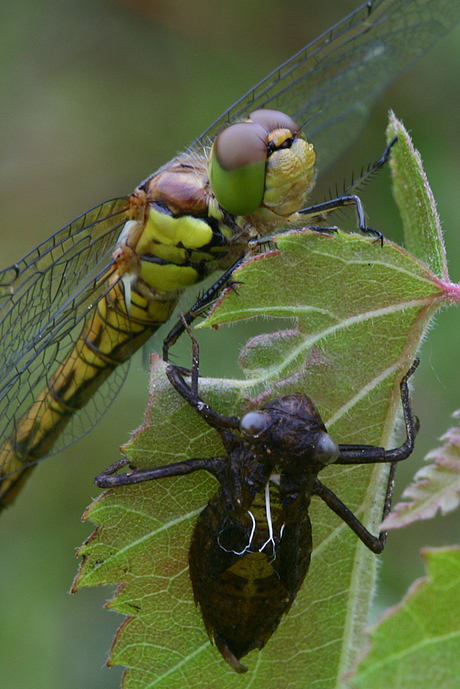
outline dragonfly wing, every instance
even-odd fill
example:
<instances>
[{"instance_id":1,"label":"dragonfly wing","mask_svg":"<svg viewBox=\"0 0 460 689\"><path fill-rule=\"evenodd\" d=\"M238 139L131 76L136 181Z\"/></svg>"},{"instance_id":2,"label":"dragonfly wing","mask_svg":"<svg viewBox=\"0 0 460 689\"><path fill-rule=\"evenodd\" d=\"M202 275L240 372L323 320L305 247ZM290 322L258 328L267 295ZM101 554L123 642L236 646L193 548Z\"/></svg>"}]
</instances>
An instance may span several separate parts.
<instances>
[{"instance_id":1,"label":"dragonfly wing","mask_svg":"<svg viewBox=\"0 0 460 689\"><path fill-rule=\"evenodd\" d=\"M254 109L265 107L280 110L291 116L304 130L315 146L318 157L318 170L323 171L347 148L363 127L370 109L384 88L400 73L426 52L439 37L448 32L460 18L460 2L456 0L374 0L363 5L300 51L252 89L229 109L195 141L191 148L195 150L203 149L229 123L247 116Z\"/></svg>"},{"instance_id":2,"label":"dragonfly wing","mask_svg":"<svg viewBox=\"0 0 460 689\"><path fill-rule=\"evenodd\" d=\"M107 271L114 248L126 218L127 198L118 198L97 206L57 232L22 259L18 264L0 272L0 338L2 345L0 352L0 437L10 437L23 413L31 406L65 358L77 339L84 325L92 316L93 308L105 294L107 287L102 278ZM91 401L73 419L53 448L53 453L80 437L91 428L108 406L125 378L127 366L123 366L106 384L112 388L103 394L100 389Z\"/></svg>"},{"instance_id":3,"label":"dragonfly wing","mask_svg":"<svg viewBox=\"0 0 460 689\"><path fill-rule=\"evenodd\" d=\"M0 351L0 381L4 381L5 377L32 348L59 337L61 331L79 321L83 312L87 307L87 299L94 297L94 285L98 275L108 264L122 227L126 220L125 211L127 204L126 197L106 202L92 209L61 229L34 249L15 265L0 272L0 337L2 344Z\"/></svg>"}]
</instances>

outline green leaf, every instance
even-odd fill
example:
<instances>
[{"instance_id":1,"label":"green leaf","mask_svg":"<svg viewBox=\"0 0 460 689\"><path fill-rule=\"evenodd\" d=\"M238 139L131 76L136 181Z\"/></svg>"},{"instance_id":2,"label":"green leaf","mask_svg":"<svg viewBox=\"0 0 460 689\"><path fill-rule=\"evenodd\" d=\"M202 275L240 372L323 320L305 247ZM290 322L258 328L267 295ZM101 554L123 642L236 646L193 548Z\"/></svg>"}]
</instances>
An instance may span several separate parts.
<instances>
[{"instance_id":1,"label":"green leaf","mask_svg":"<svg viewBox=\"0 0 460 689\"><path fill-rule=\"evenodd\" d=\"M188 546L196 517L218 486L213 478L199 473L109 491L91 506L85 516L99 527L80 552L84 559L73 590L88 585L122 583L109 607L130 616L121 628L114 643L110 663L127 665L124 687L242 687L277 688L288 685L299 689L337 687L364 643L364 627L375 581L376 557L365 548L347 526L318 499L311 501L314 548L310 570L293 606L265 647L243 659L249 670L245 681L231 670L208 639L194 602L188 575ZM229 289L206 323L215 326L258 316L292 319L292 329L262 335L247 343L239 359L247 378L240 380L200 380L200 397L221 413L241 415L270 399L292 391L308 393L318 407L326 426L338 442L395 446L392 437L396 417L400 412L399 380L411 364L428 323L437 308L458 299L458 288L434 275L427 266L386 240L383 247L369 238L337 232L331 236L304 229L275 237L272 251L249 260L235 275L239 294ZM165 376L163 363L153 358L151 396L145 424L123 450L136 467L157 466L189 458L222 455L221 439L174 391ZM386 467L330 467L321 473L322 481L333 490L373 533L378 533L386 476ZM436 242L433 228L425 233Z\"/></svg>"},{"instance_id":2,"label":"green leaf","mask_svg":"<svg viewBox=\"0 0 460 689\"><path fill-rule=\"evenodd\" d=\"M448 276L446 256L440 221L432 192L423 168L420 154L414 147L407 131L394 114L390 112L390 120L387 132L387 140L391 141L396 135L398 139L397 145L393 147L390 162L393 179L393 192L403 220L405 245L408 251L421 260L436 276L447 281Z\"/></svg>"},{"instance_id":3,"label":"green leaf","mask_svg":"<svg viewBox=\"0 0 460 689\"><path fill-rule=\"evenodd\" d=\"M428 567L428 577L414 583L404 600L385 615L370 633L371 647L357 668L357 672L350 682L350 686L365 689L421 689L457 689L460 672L460 547L425 549L423 553Z\"/></svg>"}]
</instances>

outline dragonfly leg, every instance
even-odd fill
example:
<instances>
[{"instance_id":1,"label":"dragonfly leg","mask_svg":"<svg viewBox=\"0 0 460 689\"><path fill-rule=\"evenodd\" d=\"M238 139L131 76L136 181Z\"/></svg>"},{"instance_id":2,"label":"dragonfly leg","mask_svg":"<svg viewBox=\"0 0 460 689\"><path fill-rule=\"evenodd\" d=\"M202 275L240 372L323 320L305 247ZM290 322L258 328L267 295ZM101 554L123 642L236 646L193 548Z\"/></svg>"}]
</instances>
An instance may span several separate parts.
<instances>
[{"instance_id":1,"label":"dragonfly leg","mask_svg":"<svg viewBox=\"0 0 460 689\"><path fill-rule=\"evenodd\" d=\"M360 198L354 194L349 194L347 195L343 195L322 203L300 210L299 214L310 216L319 216L323 214L327 214L342 207L350 205L355 205L358 219L358 226L361 232L368 234L372 234L376 237L376 241L379 241L383 247L383 234L378 230L366 226L364 211Z\"/></svg>"},{"instance_id":2,"label":"dragonfly leg","mask_svg":"<svg viewBox=\"0 0 460 689\"><path fill-rule=\"evenodd\" d=\"M381 232L372 228L367 227L361 200L354 192L367 181L386 164L389 158L390 152L393 146L397 141L397 137L394 137L386 147L380 159L373 164L345 189L342 195L328 201L300 210L299 214L311 216L326 214L327 215L334 210L349 205L355 205L358 218L358 223L359 229L364 233L376 235L376 241L380 241L383 246L383 236Z\"/></svg>"},{"instance_id":3,"label":"dragonfly leg","mask_svg":"<svg viewBox=\"0 0 460 689\"><path fill-rule=\"evenodd\" d=\"M344 191L344 195L352 194L358 190L361 186L369 181L371 177L379 171L388 161L391 150L396 143L399 137L395 136L386 147L380 159L369 166L366 170L362 172L360 176L354 180L352 182Z\"/></svg>"},{"instance_id":4,"label":"dragonfly leg","mask_svg":"<svg viewBox=\"0 0 460 689\"><path fill-rule=\"evenodd\" d=\"M168 361L169 351L170 347L175 343L186 328L186 324L189 325L198 317L202 314L205 309L218 297L225 287L234 287L232 280L232 276L234 272L244 260L245 255L239 257L229 269L202 295L199 298L187 313L183 314L175 325L170 331L164 340L162 354L164 361Z\"/></svg>"}]
</instances>

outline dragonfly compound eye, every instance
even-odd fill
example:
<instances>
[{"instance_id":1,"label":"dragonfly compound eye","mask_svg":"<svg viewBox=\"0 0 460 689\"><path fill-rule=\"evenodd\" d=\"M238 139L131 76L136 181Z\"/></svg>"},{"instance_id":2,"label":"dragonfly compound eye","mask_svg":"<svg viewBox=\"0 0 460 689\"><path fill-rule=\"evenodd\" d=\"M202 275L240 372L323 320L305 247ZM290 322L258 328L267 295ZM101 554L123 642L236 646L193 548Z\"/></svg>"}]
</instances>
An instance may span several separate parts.
<instances>
[{"instance_id":1,"label":"dragonfly compound eye","mask_svg":"<svg viewBox=\"0 0 460 689\"><path fill-rule=\"evenodd\" d=\"M315 445L314 453L315 455L315 459L325 465L335 462L339 456L339 448L337 444L328 433L323 432L319 435Z\"/></svg>"},{"instance_id":2,"label":"dragonfly compound eye","mask_svg":"<svg viewBox=\"0 0 460 689\"><path fill-rule=\"evenodd\" d=\"M270 424L269 425L269 420L265 414L257 411L253 411L246 414L240 421L240 430L243 435L256 437L266 430Z\"/></svg>"},{"instance_id":3,"label":"dragonfly compound eye","mask_svg":"<svg viewBox=\"0 0 460 689\"><path fill-rule=\"evenodd\" d=\"M247 215L258 209L262 202L265 188L265 168L268 151L267 144L267 132L262 125L251 122L240 122L228 127L220 133L213 145L208 166L208 174L210 183L215 196L220 205L229 212L236 215Z\"/></svg>"},{"instance_id":4,"label":"dragonfly compound eye","mask_svg":"<svg viewBox=\"0 0 460 689\"><path fill-rule=\"evenodd\" d=\"M264 127L268 133L275 130L282 129L288 130L293 134L300 134L300 128L296 122L289 116L283 112L271 109L259 109L250 113L250 117L252 121Z\"/></svg>"}]
</instances>

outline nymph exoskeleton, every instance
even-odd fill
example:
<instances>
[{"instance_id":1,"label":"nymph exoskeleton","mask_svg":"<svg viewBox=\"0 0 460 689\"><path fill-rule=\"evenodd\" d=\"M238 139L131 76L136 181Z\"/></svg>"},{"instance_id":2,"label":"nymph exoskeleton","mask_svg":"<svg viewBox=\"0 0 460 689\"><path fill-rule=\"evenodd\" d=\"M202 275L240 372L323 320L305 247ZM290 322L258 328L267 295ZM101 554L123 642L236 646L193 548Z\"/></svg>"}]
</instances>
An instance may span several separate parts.
<instances>
[{"instance_id":1,"label":"nymph exoskeleton","mask_svg":"<svg viewBox=\"0 0 460 689\"><path fill-rule=\"evenodd\" d=\"M374 536L330 489L318 479L319 472L331 464L349 465L354 464L391 463L390 474L382 517L390 511L395 464L412 454L419 421L412 414L407 381L420 363L417 358L399 383L407 438L400 447L390 450L375 446L338 444L328 433L312 400L302 393L284 395L241 417L222 416L198 396L198 345L193 339L193 364L191 372L169 364L166 374L174 388L221 437L226 455L205 459L195 458L169 465L114 474L129 461L124 458L110 467L96 478L97 485L107 488L182 475L201 470L209 472L219 481L220 487L199 516L192 536L189 553L189 570L195 601L200 607L207 632L228 664L239 673L248 669L239 660L254 649L261 649L274 633L283 615L288 612L307 574L312 550L312 527L308 512L312 496L318 496L348 525L372 552L381 553L385 545L386 533ZM187 372L191 377L190 385L185 379Z\"/></svg>"}]
</instances>

